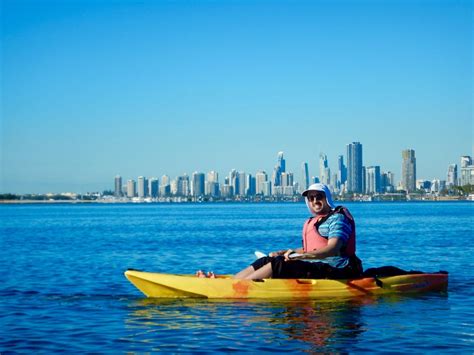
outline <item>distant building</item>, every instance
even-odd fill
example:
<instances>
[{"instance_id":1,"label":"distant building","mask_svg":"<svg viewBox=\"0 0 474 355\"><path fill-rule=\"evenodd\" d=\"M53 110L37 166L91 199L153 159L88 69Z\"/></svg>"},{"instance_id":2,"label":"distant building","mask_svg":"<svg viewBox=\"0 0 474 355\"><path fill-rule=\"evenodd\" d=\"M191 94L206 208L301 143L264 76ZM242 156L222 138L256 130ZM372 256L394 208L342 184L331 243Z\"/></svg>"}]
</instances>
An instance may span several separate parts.
<instances>
[{"instance_id":1,"label":"distant building","mask_svg":"<svg viewBox=\"0 0 474 355\"><path fill-rule=\"evenodd\" d=\"M190 187L189 175L185 174L181 176L178 176L176 182L177 182L176 191L176 195L185 197L189 195Z\"/></svg>"},{"instance_id":2,"label":"distant building","mask_svg":"<svg viewBox=\"0 0 474 355\"><path fill-rule=\"evenodd\" d=\"M461 186L472 185L474 185L474 167L472 164L472 158L469 156L462 156L461 159L461 173L460 182Z\"/></svg>"},{"instance_id":3,"label":"distant building","mask_svg":"<svg viewBox=\"0 0 474 355\"><path fill-rule=\"evenodd\" d=\"M430 190L432 193L438 193L443 191L446 190L446 181L444 180L435 179L431 181L431 185Z\"/></svg>"},{"instance_id":4,"label":"distant building","mask_svg":"<svg viewBox=\"0 0 474 355\"><path fill-rule=\"evenodd\" d=\"M268 181L268 177L266 172L264 171L261 171L257 172L255 177L256 181L256 194L259 195L265 195L264 192L265 187L264 184Z\"/></svg>"},{"instance_id":5,"label":"distant building","mask_svg":"<svg viewBox=\"0 0 474 355\"><path fill-rule=\"evenodd\" d=\"M393 192L395 187L395 180L394 173L393 173L389 171L382 173L381 177L382 191L385 192Z\"/></svg>"},{"instance_id":6,"label":"distant building","mask_svg":"<svg viewBox=\"0 0 474 355\"><path fill-rule=\"evenodd\" d=\"M458 185L458 176L457 165L455 164L451 164L448 166L447 177L447 186L454 186Z\"/></svg>"},{"instance_id":7,"label":"distant building","mask_svg":"<svg viewBox=\"0 0 474 355\"><path fill-rule=\"evenodd\" d=\"M337 175L336 186L339 190L340 189L340 185L345 184L347 179L347 168L344 163L344 159L343 155L339 155L338 158L338 166Z\"/></svg>"},{"instance_id":8,"label":"distant building","mask_svg":"<svg viewBox=\"0 0 474 355\"><path fill-rule=\"evenodd\" d=\"M153 198L157 198L159 195L159 181L157 178L153 177L149 179L148 189L149 193L149 196Z\"/></svg>"},{"instance_id":9,"label":"distant building","mask_svg":"<svg viewBox=\"0 0 474 355\"><path fill-rule=\"evenodd\" d=\"M221 187L221 196L225 198L229 198L233 197L234 193L233 192L233 186L232 186L228 184L223 184Z\"/></svg>"},{"instance_id":10,"label":"distant building","mask_svg":"<svg viewBox=\"0 0 474 355\"><path fill-rule=\"evenodd\" d=\"M472 165L472 160L471 156L461 156L461 162L460 167L463 168L468 167L466 166Z\"/></svg>"},{"instance_id":11,"label":"distant building","mask_svg":"<svg viewBox=\"0 0 474 355\"><path fill-rule=\"evenodd\" d=\"M210 171L207 175L207 179L205 185L205 194L214 197L218 197L219 195L220 190L219 181L219 177L218 173L214 171Z\"/></svg>"},{"instance_id":12,"label":"distant building","mask_svg":"<svg viewBox=\"0 0 474 355\"><path fill-rule=\"evenodd\" d=\"M232 188L232 189L228 191L233 195L238 193L239 189L239 183L238 172L234 169L233 168L229 174L229 184Z\"/></svg>"},{"instance_id":13,"label":"distant building","mask_svg":"<svg viewBox=\"0 0 474 355\"><path fill-rule=\"evenodd\" d=\"M272 186L270 181L264 181L262 185L262 192L263 196L267 197L272 195Z\"/></svg>"},{"instance_id":14,"label":"distant building","mask_svg":"<svg viewBox=\"0 0 474 355\"><path fill-rule=\"evenodd\" d=\"M244 172L239 172L237 176L238 176L238 190L236 190L236 195L242 196L246 196L248 187L247 186L247 174Z\"/></svg>"},{"instance_id":15,"label":"distant building","mask_svg":"<svg viewBox=\"0 0 474 355\"><path fill-rule=\"evenodd\" d=\"M286 172L286 162L284 158L284 152L280 151L278 154L277 166L279 167L281 172L283 173Z\"/></svg>"},{"instance_id":16,"label":"distant building","mask_svg":"<svg viewBox=\"0 0 474 355\"><path fill-rule=\"evenodd\" d=\"M303 191L307 189L308 188L310 184L309 171L308 164L307 162L303 162L302 165L302 174L301 187Z\"/></svg>"},{"instance_id":17,"label":"distant building","mask_svg":"<svg viewBox=\"0 0 474 355\"><path fill-rule=\"evenodd\" d=\"M416 164L415 151L411 149L407 149L402 151L402 179L401 181L402 189L409 193L416 191Z\"/></svg>"},{"instance_id":18,"label":"distant building","mask_svg":"<svg viewBox=\"0 0 474 355\"><path fill-rule=\"evenodd\" d=\"M431 188L432 182L427 180L419 179L416 182L416 189L425 191L426 192L430 192L431 190Z\"/></svg>"},{"instance_id":19,"label":"distant building","mask_svg":"<svg viewBox=\"0 0 474 355\"><path fill-rule=\"evenodd\" d=\"M205 192L205 177L204 173L196 172L195 171L192 175L191 192L192 196L196 197L200 196L204 196Z\"/></svg>"},{"instance_id":20,"label":"distant building","mask_svg":"<svg viewBox=\"0 0 474 355\"><path fill-rule=\"evenodd\" d=\"M286 172L286 162L284 158L284 154L282 151L278 153L277 164L274 168L272 176L272 184L274 187L279 186L281 186L281 174Z\"/></svg>"},{"instance_id":21,"label":"distant building","mask_svg":"<svg viewBox=\"0 0 474 355\"><path fill-rule=\"evenodd\" d=\"M148 180L144 177L143 176L139 176L138 179L138 185L137 189L138 197L140 198L144 198L148 196Z\"/></svg>"},{"instance_id":22,"label":"distant building","mask_svg":"<svg viewBox=\"0 0 474 355\"><path fill-rule=\"evenodd\" d=\"M362 145L358 142L354 142L346 146L347 150L347 192L359 193L363 193L363 164Z\"/></svg>"},{"instance_id":23,"label":"distant building","mask_svg":"<svg viewBox=\"0 0 474 355\"><path fill-rule=\"evenodd\" d=\"M382 192L382 184L380 170L380 166L371 166L366 168L366 188L365 193L368 194L373 194Z\"/></svg>"},{"instance_id":24,"label":"distant building","mask_svg":"<svg viewBox=\"0 0 474 355\"><path fill-rule=\"evenodd\" d=\"M161 183L159 187L159 195L165 197L170 196L171 194L171 185L170 187L171 182L170 177L167 175L163 175L161 178Z\"/></svg>"},{"instance_id":25,"label":"distant building","mask_svg":"<svg viewBox=\"0 0 474 355\"><path fill-rule=\"evenodd\" d=\"M127 196L128 198L132 198L136 196L136 182L133 180L128 180L127 183Z\"/></svg>"},{"instance_id":26,"label":"distant building","mask_svg":"<svg viewBox=\"0 0 474 355\"><path fill-rule=\"evenodd\" d=\"M327 157L324 153L320 153L319 159L320 179L323 184L330 185L330 169L328 165L328 162Z\"/></svg>"},{"instance_id":27,"label":"distant building","mask_svg":"<svg viewBox=\"0 0 474 355\"><path fill-rule=\"evenodd\" d=\"M474 185L474 165L470 165L463 168L461 168L461 185L463 186L470 185Z\"/></svg>"},{"instance_id":28,"label":"distant building","mask_svg":"<svg viewBox=\"0 0 474 355\"><path fill-rule=\"evenodd\" d=\"M114 182L115 184L114 196L117 197L121 197L122 195L122 177L119 175L118 174L115 178Z\"/></svg>"},{"instance_id":29,"label":"distant building","mask_svg":"<svg viewBox=\"0 0 474 355\"><path fill-rule=\"evenodd\" d=\"M246 194L249 196L255 196L256 192L256 178L251 175L252 174L247 174L246 177L246 188L247 186Z\"/></svg>"}]
</instances>

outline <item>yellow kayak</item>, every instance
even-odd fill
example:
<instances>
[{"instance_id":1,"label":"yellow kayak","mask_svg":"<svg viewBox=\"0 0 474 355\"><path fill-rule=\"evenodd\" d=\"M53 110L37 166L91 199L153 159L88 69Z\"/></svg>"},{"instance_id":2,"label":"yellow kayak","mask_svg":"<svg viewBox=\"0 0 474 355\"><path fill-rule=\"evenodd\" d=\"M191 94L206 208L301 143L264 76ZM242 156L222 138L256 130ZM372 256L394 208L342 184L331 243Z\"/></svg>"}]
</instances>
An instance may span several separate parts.
<instances>
[{"instance_id":1,"label":"yellow kayak","mask_svg":"<svg viewBox=\"0 0 474 355\"><path fill-rule=\"evenodd\" d=\"M320 299L347 298L363 296L402 293L410 293L443 290L447 288L448 280L448 273L414 274L376 278L371 277L349 280L311 279L281 279L243 280L233 279L229 276L219 276L215 278L199 278L193 275L182 275L144 272L133 270L127 270L125 275L129 281L148 297L155 298L199 298L222 299Z\"/></svg>"}]
</instances>

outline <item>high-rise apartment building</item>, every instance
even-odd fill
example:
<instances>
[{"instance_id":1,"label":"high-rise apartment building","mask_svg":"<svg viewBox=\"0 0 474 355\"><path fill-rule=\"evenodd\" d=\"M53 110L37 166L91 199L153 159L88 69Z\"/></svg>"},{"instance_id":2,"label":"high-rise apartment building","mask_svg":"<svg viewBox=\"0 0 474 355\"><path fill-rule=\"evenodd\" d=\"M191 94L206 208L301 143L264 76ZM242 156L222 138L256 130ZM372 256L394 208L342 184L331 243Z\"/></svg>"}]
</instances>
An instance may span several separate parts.
<instances>
[{"instance_id":1,"label":"high-rise apartment building","mask_svg":"<svg viewBox=\"0 0 474 355\"><path fill-rule=\"evenodd\" d=\"M247 181L247 174L244 172L239 172L238 175L238 190L236 193L236 195L244 196L247 195L247 188L248 190Z\"/></svg>"},{"instance_id":2,"label":"high-rise apartment building","mask_svg":"<svg viewBox=\"0 0 474 355\"><path fill-rule=\"evenodd\" d=\"M286 172L286 162L284 158L284 152L279 152L278 154L277 163L274 169L272 176L272 184L274 187L279 186L281 186L281 174L285 172Z\"/></svg>"},{"instance_id":3,"label":"high-rise apartment building","mask_svg":"<svg viewBox=\"0 0 474 355\"><path fill-rule=\"evenodd\" d=\"M395 186L395 182L394 173L387 171L388 172L383 172L381 176L382 192L393 192Z\"/></svg>"},{"instance_id":4,"label":"high-rise apartment building","mask_svg":"<svg viewBox=\"0 0 474 355\"><path fill-rule=\"evenodd\" d=\"M263 196L267 197L272 195L272 186L270 181L264 181L262 185L262 192Z\"/></svg>"},{"instance_id":5,"label":"high-rise apartment building","mask_svg":"<svg viewBox=\"0 0 474 355\"><path fill-rule=\"evenodd\" d=\"M447 186L457 186L458 184L458 173L457 164L451 164L448 166L447 177Z\"/></svg>"},{"instance_id":6,"label":"high-rise apartment building","mask_svg":"<svg viewBox=\"0 0 474 355\"><path fill-rule=\"evenodd\" d=\"M382 189L381 187L382 185L380 170L380 166L371 166L366 168L366 180L365 193L367 194L371 194L380 193Z\"/></svg>"},{"instance_id":7,"label":"high-rise apartment building","mask_svg":"<svg viewBox=\"0 0 474 355\"><path fill-rule=\"evenodd\" d=\"M281 184L281 169L277 164L274 168L272 176L272 180L271 182L274 187L280 186Z\"/></svg>"},{"instance_id":8,"label":"high-rise apartment building","mask_svg":"<svg viewBox=\"0 0 474 355\"><path fill-rule=\"evenodd\" d=\"M254 196L256 193L256 178L250 174L247 174L246 177L246 195L250 196Z\"/></svg>"},{"instance_id":9,"label":"high-rise apartment building","mask_svg":"<svg viewBox=\"0 0 474 355\"><path fill-rule=\"evenodd\" d=\"M302 165L302 173L301 188L303 191L309 188L310 182L309 171L308 164L307 162L303 162Z\"/></svg>"},{"instance_id":10,"label":"high-rise apartment building","mask_svg":"<svg viewBox=\"0 0 474 355\"><path fill-rule=\"evenodd\" d=\"M344 159L343 155L339 155L338 158L338 164L337 162L338 168L337 173L336 186L339 190L340 186L346 183L347 177L347 169L344 163Z\"/></svg>"},{"instance_id":11,"label":"high-rise apartment building","mask_svg":"<svg viewBox=\"0 0 474 355\"><path fill-rule=\"evenodd\" d=\"M286 172L286 162L284 158L284 151L283 153L282 151L278 153L277 167L278 165L280 169L280 172Z\"/></svg>"},{"instance_id":12,"label":"high-rise apartment building","mask_svg":"<svg viewBox=\"0 0 474 355\"><path fill-rule=\"evenodd\" d=\"M402 151L402 176L401 185L403 190L409 193L416 191L416 164L415 151L411 149L407 149Z\"/></svg>"},{"instance_id":13,"label":"high-rise apartment building","mask_svg":"<svg viewBox=\"0 0 474 355\"><path fill-rule=\"evenodd\" d=\"M472 165L472 161L471 156L461 156L461 162L460 167L463 168L468 167L466 166Z\"/></svg>"},{"instance_id":14,"label":"high-rise apartment building","mask_svg":"<svg viewBox=\"0 0 474 355\"><path fill-rule=\"evenodd\" d=\"M115 178L114 183L115 183L114 196L117 197L121 197L122 195L122 177L119 175L118 174Z\"/></svg>"},{"instance_id":15,"label":"high-rise apartment building","mask_svg":"<svg viewBox=\"0 0 474 355\"><path fill-rule=\"evenodd\" d=\"M205 192L205 177L204 173L196 172L195 171L192 175L191 192L192 196L196 197L200 196L204 196Z\"/></svg>"},{"instance_id":16,"label":"high-rise apartment building","mask_svg":"<svg viewBox=\"0 0 474 355\"><path fill-rule=\"evenodd\" d=\"M177 182L176 187L176 195L181 196L188 196L189 194L190 186L189 175L185 174L181 176L178 176L176 182Z\"/></svg>"},{"instance_id":17,"label":"high-rise apartment building","mask_svg":"<svg viewBox=\"0 0 474 355\"><path fill-rule=\"evenodd\" d=\"M139 176L138 179L138 185L137 190L138 196L139 198L143 198L148 196L148 181L145 177L141 176Z\"/></svg>"},{"instance_id":18,"label":"high-rise apartment building","mask_svg":"<svg viewBox=\"0 0 474 355\"><path fill-rule=\"evenodd\" d=\"M157 198L159 195L159 181L157 178L153 177L149 179L148 184L148 188L149 196L153 198Z\"/></svg>"},{"instance_id":19,"label":"high-rise apartment building","mask_svg":"<svg viewBox=\"0 0 474 355\"><path fill-rule=\"evenodd\" d=\"M163 175L161 178L161 183L159 187L159 195L165 197L169 196L171 193L171 181L169 176L167 175Z\"/></svg>"},{"instance_id":20,"label":"high-rise apartment building","mask_svg":"<svg viewBox=\"0 0 474 355\"><path fill-rule=\"evenodd\" d=\"M330 185L330 169L328 163L327 157L324 153L320 153L319 160L320 176L320 180L323 184Z\"/></svg>"},{"instance_id":21,"label":"high-rise apartment building","mask_svg":"<svg viewBox=\"0 0 474 355\"><path fill-rule=\"evenodd\" d=\"M229 184L232 188L233 189L229 190L229 193L234 194L238 194L239 188L239 181L238 172L234 169L233 168L229 174Z\"/></svg>"},{"instance_id":22,"label":"high-rise apartment building","mask_svg":"<svg viewBox=\"0 0 474 355\"><path fill-rule=\"evenodd\" d=\"M219 183L219 177L217 172L215 171L211 171L207 173L207 179L205 185L205 194L214 197L220 196L219 195L220 188Z\"/></svg>"},{"instance_id":23,"label":"high-rise apartment building","mask_svg":"<svg viewBox=\"0 0 474 355\"><path fill-rule=\"evenodd\" d=\"M256 181L256 194L259 195L265 195L264 192L265 187L264 184L268 181L268 177L266 172L264 171L261 171L257 172L255 177Z\"/></svg>"},{"instance_id":24,"label":"high-rise apartment building","mask_svg":"<svg viewBox=\"0 0 474 355\"><path fill-rule=\"evenodd\" d=\"M127 196L128 198L132 198L135 197L136 193L136 182L133 180L128 180L127 183Z\"/></svg>"},{"instance_id":25,"label":"high-rise apartment building","mask_svg":"<svg viewBox=\"0 0 474 355\"><path fill-rule=\"evenodd\" d=\"M474 185L474 165L472 165L472 160L471 156L462 156L461 159L461 173L460 182L461 186L472 185Z\"/></svg>"},{"instance_id":26,"label":"high-rise apartment building","mask_svg":"<svg viewBox=\"0 0 474 355\"><path fill-rule=\"evenodd\" d=\"M358 142L354 142L346 146L347 150L347 189L345 189L349 192L356 193L363 193L363 165L362 148L362 144Z\"/></svg>"}]
</instances>

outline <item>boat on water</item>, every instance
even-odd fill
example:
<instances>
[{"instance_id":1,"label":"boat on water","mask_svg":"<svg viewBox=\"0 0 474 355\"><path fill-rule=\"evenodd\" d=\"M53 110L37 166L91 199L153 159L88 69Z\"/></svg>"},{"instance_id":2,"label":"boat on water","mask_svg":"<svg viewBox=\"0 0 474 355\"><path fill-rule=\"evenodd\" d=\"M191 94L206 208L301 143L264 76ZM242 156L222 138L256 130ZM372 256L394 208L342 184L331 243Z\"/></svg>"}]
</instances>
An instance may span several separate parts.
<instances>
[{"instance_id":1,"label":"boat on water","mask_svg":"<svg viewBox=\"0 0 474 355\"><path fill-rule=\"evenodd\" d=\"M193 275L185 275L145 272L128 269L125 273L126 278L144 294L151 298L197 298L220 299L319 299L348 298L374 295L416 293L432 291L442 291L446 289L448 284L448 276L447 272L429 273L413 273L401 275L382 277L364 277L357 279L344 280L322 279L278 279L246 280L234 279L228 275L218 276L214 278L200 278Z\"/></svg>"}]
</instances>

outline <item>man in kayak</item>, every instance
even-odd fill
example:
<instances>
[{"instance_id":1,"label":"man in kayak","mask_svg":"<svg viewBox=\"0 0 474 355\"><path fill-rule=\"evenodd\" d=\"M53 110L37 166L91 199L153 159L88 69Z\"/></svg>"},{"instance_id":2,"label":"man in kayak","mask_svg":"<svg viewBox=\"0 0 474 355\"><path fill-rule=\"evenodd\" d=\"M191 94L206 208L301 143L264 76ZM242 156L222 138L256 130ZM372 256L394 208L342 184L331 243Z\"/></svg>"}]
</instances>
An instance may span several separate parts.
<instances>
[{"instance_id":1,"label":"man in kayak","mask_svg":"<svg viewBox=\"0 0 474 355\"><path fill-rule=\"evenodd\" d=\"M318 183L312 185L301 194L305 197L306 205L313 216L303 225L303 247L294 250L290 249L270 253L268 257L263 257L257 260L245 269L236 274L233 278L240 279L293 278L318 279L322 278L337 279L358 278L362 273L362 264L355 254L355 224L353 218L347 209L341 206L336 208L333 202L330 190L326 185Z\"/></svg>"}]
</instances>

